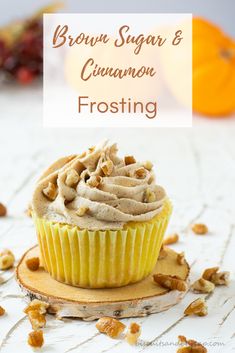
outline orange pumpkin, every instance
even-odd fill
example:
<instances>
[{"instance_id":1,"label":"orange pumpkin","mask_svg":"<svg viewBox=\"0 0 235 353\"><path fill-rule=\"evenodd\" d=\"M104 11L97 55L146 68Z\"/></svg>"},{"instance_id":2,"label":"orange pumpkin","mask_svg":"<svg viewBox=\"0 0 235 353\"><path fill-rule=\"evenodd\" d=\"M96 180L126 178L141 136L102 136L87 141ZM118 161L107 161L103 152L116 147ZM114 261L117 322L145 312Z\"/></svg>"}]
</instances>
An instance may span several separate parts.
<instances>
[{"instance_id":1,"label":"orange pumpkin","mask_svg":"<svg viewBox=\"0 0 235 353\"><path fill-rule=\"evenodd\" d=\"M193 21L193 109L198 113L214 117L229 115L235 111L235 41L234 41L223 33L220 29L211 23L201 18L194 18Z\"/></svg>"}]
</instances>

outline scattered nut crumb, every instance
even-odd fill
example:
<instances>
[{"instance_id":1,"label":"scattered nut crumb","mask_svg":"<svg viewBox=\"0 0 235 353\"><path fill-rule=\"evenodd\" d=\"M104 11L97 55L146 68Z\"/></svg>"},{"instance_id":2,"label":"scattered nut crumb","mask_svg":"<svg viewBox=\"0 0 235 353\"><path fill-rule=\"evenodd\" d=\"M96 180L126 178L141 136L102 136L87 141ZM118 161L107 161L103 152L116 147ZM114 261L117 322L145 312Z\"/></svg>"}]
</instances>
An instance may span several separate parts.
<instances>
[{"instance_id":1,"label":"scattered nut crumb","mask_svg":"<svg viewBox=\"0 0 235 353\"><path fill-rule=\"evenodd\" d=\"M166 245L168 245L176 243L179 241L179 235L177 233L173 233L163 240L163 244Z\"/></svg>"},{"instance_id":2,"label":"scattered nut crumb","mask_svg":"<svg viewBox=\"0 0 235 353\"><path fill-rule=\"evenodd\" d=\"M92 187L98 187L100 184L102 180L101 176L97 175L92 175L94 176L91 176L87 182L88 185Z\"/></svg>"},{"instance_id":3,"label":"scattered nut crumb","mask_svg":"<svg viewBox=\"0 0 235 353\"><path fill-rule=\"evenodd\" d=\"M101 317L96 324L96 328L102 333L104 333L108 335L109 337L113 338L117 338L124 330L126 326L121 322L116 319L109 317Z\"/></svg>"},{"instance_id":4,"label":"scattered nut crumb","mask_svg":"<svg viewBox=\"0 0 235 353\"><path fill-rule=\"evenodd\" d=\"M0 252L0 270L6 270L12 268L14 264L15 258L13 254L10 250L6 249Z\"/></svg>"},{"instance_id":5,"label":"scattered nut crumb","mask_svg":"<svg viewBox=\"0 0 235 353\"><path fill-rule=\"evenodd\" d=\"M139 337L141 333L141 329L140 325L134 322L132 323L131 323L126 334L125 338L127 342L131 345L135 345L136 344Z\"/></svg>"},{"instance_id":6,"label":"scattered nut crumb","mask_svg":"<svg viewBox=\"0 0 235 353\"><path fill-rule=\"evenodd\" d=\"M137 170L135 170L134 174L136 178L141 179L145 178L146 176L146 169L143 167L138 168Z\"/></svg>"},{"instance_id":7,"label":"scattered nut crumb","mask_svg":"<svg viewBox=\"0 0 235 353\"><path fill-rule=\"evenodd\" d=\"M204 235L208 233L208 228L205 224L199 223L197 224L192 225L192 230L195 234L200 235Z\"/></svg>"},{"instance_id":8,"label":"scattered nut crumb","mask_svg":"<svg viewBox=\"0 0 235 353\"><path fill-rule=\"evenodd\" d=\"M26 264L27 268L31 271L37 271L39 267L40 263L40 261L38 257L33 257L31 258L30 258L26 260Z\"/></svg>"},{"instance_id":9,"label":"scattered nut crumb","mask_svg":"<svg viewBox=\"0 0 235 353\"><path fill-rule=\"evenodd\" d=\"M80 179L80 177L76 170L74 169L72 169L68 171L66 176L65 183L67 186L72 187L76 185Z\"/></svg>"},{"instance_id":10,"label":"scattered nut crumb","mask_svg":"<svg viewBox=\"0 0 235 353\"><path fill-rule=\"evenodd\" d=\"M76 211L76 215L80 217L84 216L89 210L89 208L87 207L81 207Z\"/></svg>"},{"instance_id":11,"label":"scattered nut crumb","mask_svg":"<svg viewBox=\"0 0 235 353\"><path fill-rule=\"evenodd\" d=\"M191 303L189 305L184 311L184 314L188 316L189 315L206 316L208 312L207 310L207 306L204 298L199 298L197 299Z\"/></svg>"},{"instance_id":12,"label":"scattered nut crumb","mask_svg":"<svg viewBox=\"0 0 235 353\"><path fill-rule=\"evenodd\" d=\"M219 267L212 267L214 268L209 268L204 271L202 277L203 278L215 284L216 285L227 285L229 284L229 280L230 274L228 271L218 272L219 271Z\"/></svg>"},{"instance_id":13,"label":"scattered nut crumb","mask_svg":"<svg viewBox=\"0 0 235 353\"><path fill-rule=\"evenodd\" d=\"M214 291L215 285L213 283L202 278L200 278L192 284L191 288L194 292L205 293L209 293L213 291Z\"/></svg>"},{"instance_id":14,"label":"scattered nut crumb","mask_svg":"<svg viewBox=\"0 0 235 353\"><path fill-rule=\"evenodd\" d=\"M7 208L1 203L0 204L0 217L2 217L6 216L7 212Z\"/></svg>"},{"instance_id":15,"label":"scattered nut crumb","mask_svg":"<svg viewBox=\"0 0 235 353\"><path fill-rule=\"evenodd\" d=\"M172 290L185 291L187 290L187 286L186 282L177 276L166 275L162 274L154 274L153 277L154 281L164 288L166 288Z\"/></svg>"},{"instance_id":16,"label":"scattered nut crumb","mask_svg":"<svg viewBox=\"0 0 235 353\"><path fill-rule=\"evenodd\" d=\"M26 216L31 217L32 217L32 206L30 203L25 211Z\"/></svg>"},{"instance_id":17,"label":"scattered nut crumb","mask_svg":"<svg viewBox=\"0 0 235 353\"><path fill-rule=\"evenodd\" d=\"M160 249L159 256L158 255L158 260L160 260L166 258L167 254L167 252L164 247L164 245L162 245Z\"/></svg>"},{"instance_id":18,"label":"scattered nut crumb","mask_svg":"<svg viewBox=\"0 0 235 353\"><path fill-rule=\"evenodd\" d=\"M1 305L0 307L0 316L3 316L5 314L5 310Z\"/></svg>"},{"instance_id":19,"label":"scattered nut crumb","mask_svg":"<svg viewBox=\"0 0 235 353\"><path fill-rule=\"evenodd\" d=\"M143 166L145 166L143 167L149 171L151 171L153 167L153 165L151 161L146 161L147 162L144 162Z\"/></svg>"},{"instance_id":20,"label":"scattered nut crumb","mask_svg":"<svg viewBox=\"0 0 235 353\"><path fill-rule=\"evenodd\" d=\"M178 254L177 255L177 263L180 265L184 265L185 263L185 254L186 253L182 252Z\"/></svg>"},{"instance_id":21,"label":"scattered nut crumb","mask_svg":"<svg viewBox=\"0 0 235 353\"><path fill-rule=\"evenodd\" d=\"M28 344L33 347L36 348L42 347L43 343L44 345L43 331L41 330L36 330L38 331L33 331L29 333L28 338Z\"/></svg>"},{"instance_id":22,"label":"scattered nut crumb","mask_svg":"<svg viewBox=\"0 0 235 353\"><path fill-rule=\"evenodd\" d=\"M48 307L49 309L49 304L43 301L37 300L39 299L33 299L29 304L24 310L24 311L27 315L30 311L34 310L33 311L37 310L40 314L46 314Z\"/></svg>"},{"instance_id":23,"label":"scattered nut crumb","mask_svg":"<svg viewBox=\"0 0 235 353\"><path fill-rule=\"evenodd\" d=\"M88 148L89 153L91 153L95 150L95 146L92 146Z\"/></svg>"},{"instance_id":24,"label":"scattered nut crumb","mask_svg":"<svg viewBox=\"0 0 235 353\"><path fill-rule=\"evenodd\" d=\"M102 163L101 168L105 176L107 176L111 175L111 174L113 170L113 162L110 160L105 161L107 162Z\"/></svg>"},{"instance_id":25,"label":"scattered nut crumb","mask_svg":"<svg viewBox=\"0 0 235 353\"><path fill-rule=\"evenodd\" d=\"M125 156L124 159L125 165L128 165L136 163L136 161L134 157L132 156Z\"/></svg>"},{"instance_id":26,"label":"scattered nut crumb","mask_svg":"<svg viewBox=\"0 0 235 353\"><path fill-rule=\"evenodd\" d=\"M191 340L187 340L185 336L178 336L179 343L182 344L187 344L187 346L184 346L177 349L177 353L206 353L207 351L207 350L203 345L199 343L194 340L190 339Z\"/></svg>"},{"instance_id":27,"label":"scattered nut crumb","mask_svg":"<svg viewBox=\"0 0 235 353\"><path fill-rule=\"evenodd\" d=\"M57 195L57 188L54 183L49 182L47 187L42 190L43 194L51 201L54 201Z\"/></svg>"},{"instance_id":28,"label":"scattered nut crumb","mask_svg":"<svg viewBox=\"0 0 235 353\"><path fill-rule=\"evenodd\" d=\"M147 188L144 194L144 202L148 203L155 202L156 200L156 196L154 192L155 191L153 191L149 188Z\"/></svg>"},{"instance_id":29,"label":"scattered nut crumb","mask_svg":"<svg viewBox=\"0 0 235 353\"><path fill-rule=\"evenodd\" d=\"M37 310L30 310L28 314L28 317L32 326L33 331L34 330L39 330L37 329L41 328L45 327L46 323L46 320L44 315L42 314Z\"/></svg>"}]
</instances>

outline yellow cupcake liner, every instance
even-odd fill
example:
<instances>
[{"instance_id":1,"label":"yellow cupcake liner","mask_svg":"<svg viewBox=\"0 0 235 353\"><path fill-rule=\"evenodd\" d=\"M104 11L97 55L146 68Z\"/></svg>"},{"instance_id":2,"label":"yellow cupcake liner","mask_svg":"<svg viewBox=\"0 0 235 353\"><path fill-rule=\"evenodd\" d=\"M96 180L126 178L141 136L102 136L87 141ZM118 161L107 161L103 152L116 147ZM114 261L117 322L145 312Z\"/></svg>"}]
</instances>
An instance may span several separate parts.
<instances>
[{"instance_id":1,"label":"yellow cupcake liner","mask_svg":"<svg viewBox=\"0 0 235 353\"><path fill-rule=\"evenodd\" d=\"M87 288L97 288L118 287L139 281L151 273L156 263L159 253L165 231L167 227L172 209L171 203L166 201L162 211L154 218L150 221L146 222L131 222L127 224L120 230L91 231L86 229L82 230L75 226L70 226L52 222L33 216L37 232L42 262L45 269L53 278L61 282L75 286Z\"/></svg>"}]
</instances>

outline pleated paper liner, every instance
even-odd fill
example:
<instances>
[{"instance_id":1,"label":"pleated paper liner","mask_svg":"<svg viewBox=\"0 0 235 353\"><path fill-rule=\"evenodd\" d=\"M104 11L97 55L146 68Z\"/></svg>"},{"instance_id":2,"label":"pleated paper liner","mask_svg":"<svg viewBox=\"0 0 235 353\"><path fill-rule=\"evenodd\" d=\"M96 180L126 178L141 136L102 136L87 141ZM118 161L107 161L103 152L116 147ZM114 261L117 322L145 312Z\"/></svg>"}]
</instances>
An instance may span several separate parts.
<instances>
[{"instance_id":1,"label":"pleated paper liner","mask_svg":"<svg viewBox=\"0 0 235 353\"><path fill-rule=\"evenodd\" d=\"M63 225L38 218L34 216L34 220L36 227L42 261L44 268L55 279L70 285L88 288L97 288L118 287L139 281L151 273L156 263L161 246L164 234L168 224L172 209L171 203L167 200L164 205L163 210L154 218L150 221L146 222L133 222L126 224L122 230L91 231L86 229L82 230L75 226Z\"/></svg>"}]
</instances>

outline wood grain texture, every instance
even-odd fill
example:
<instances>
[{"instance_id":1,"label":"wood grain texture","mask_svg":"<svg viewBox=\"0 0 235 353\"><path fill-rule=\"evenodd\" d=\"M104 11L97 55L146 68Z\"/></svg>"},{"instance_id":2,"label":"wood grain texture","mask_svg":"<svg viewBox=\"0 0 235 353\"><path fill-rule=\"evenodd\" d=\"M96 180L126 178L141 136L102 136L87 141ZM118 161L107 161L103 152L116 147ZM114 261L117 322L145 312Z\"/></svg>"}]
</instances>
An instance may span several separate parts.
<instances>
[{"instance_id":1,"label":"wood grain texture","mask_svg":"<svg viewBox=\"0 0 235 353\"><path fill-rule=\"evenodd\" d=\"M206 267L219 265L222 270L231 271L231 282L229 287L217 287L212 295L205 296L209 313L207 317L184 317L183 312L186 306L199 296L189 291L179 304L166 311L134 320L142 325L142 332L139 345L130 348L124 340L112 340L96 331L94 322L87 322L80 320L55 320L54 316L48 315L45 333L45 345L41 351L48 353L90 353L119 352L174 353L177 348L177 336L181 334L205 343L209 353L225 352L232 353L235 348L235 291L234 268L235 226L235 187L235 119L214 121L195 117L193 129L108 129L54 130L42 128L42 110L41 91L36 87L22 90L10 89L0 93L0 145L1 166L0 171L0 202L7 204L9 217L0 219L0 247L8 247L13 251L18 261L27 249L36 244L36 237L32 221L24 212L30 200L35 181L52 162L61 157L81 151L105 138L109 138L119 144L121 155L132 154L139 160L149 159L154 163L158 183L164 186L173 202L174 208L170 225L167 233L178 232L181 240L171 247L176 251L184 251L191 266L191 281L198 278ZM27 344L27 335L32 329L23 312L26 304L16 282L12 271L0 272L3 282L0 286L0 305L6 309L7 315L0 318L0 353L18 352L31 353L31 349ZM209 228L209 234L203 237L197 236L192 233L190 226L193 222L205 222ZM121 319L127 326L132 319Z\"/></svg>"},{"instance_id":2,"label":"wood grain texture","mask_svg":"<svg viewBox=\"0 0 235 353\"><path fill-rule=\"evenodd\" d=\"M119 288L101 289L87 289L74 287L55 281L42 267L37 271L30 271L26 265L26 259L39 256L39 247L33 247L24 254L19 263L16 269L16 279L23 292L31 301L34 298L48 302L50 305L50 312L61 318L66 317L78 317L87 320L93 320L105 316L110 316L118 318L146 316L150 314L163 311L168 309L179 302L187 292L171 291L167 290L153 282L152 275L158 273L177 276L186 281L188 280L189 272L189 266L186 261L182 266L177 263L177 253L170 249L166 249L167 255L165 258L158 261L155 267L153 273L145 279L137 283Z\"/></svg>"}]
</instances>

